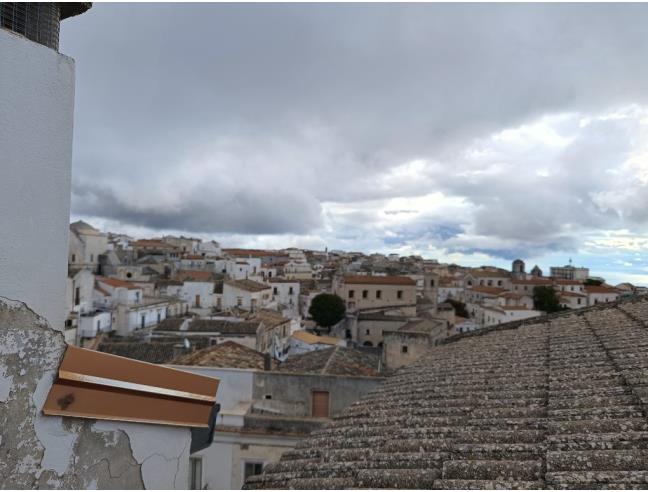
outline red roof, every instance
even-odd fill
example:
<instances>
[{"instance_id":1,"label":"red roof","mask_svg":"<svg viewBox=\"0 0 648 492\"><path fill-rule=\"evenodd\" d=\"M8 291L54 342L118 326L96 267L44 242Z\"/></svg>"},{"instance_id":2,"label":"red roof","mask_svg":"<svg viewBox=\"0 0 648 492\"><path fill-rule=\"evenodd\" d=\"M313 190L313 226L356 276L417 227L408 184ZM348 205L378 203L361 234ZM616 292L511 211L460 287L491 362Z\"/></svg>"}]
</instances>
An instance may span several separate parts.
<instances>
[{"instance_id":1,"label":"red roof","mask_svg":"<svg viewBox=\"0 0 648 492\"><path fill-rule=\"evenodd\" d=\"M583 282L575 280L559 279L554 279L554 283L558 285L581 285L582 283Z\"/></svg>"},{"instance_id":2,"label":"red roof","mask_svg":"<svg viewBox=\"0 0 648 492\"><path fill-rule=\"evenodd\" d=\"M609 286L599 285L601 286L587 285L584 287L587 293L596 294L604 294L608 293L613 294L618 294L617 290Z\"/></svg>"},{"instance_id":3,"label":"red roof","mask_svg":"<svg viewBox=\"0 0 648 492\"><path fill-rule=\"evenodd\" d=\"M346 284L359 284L382 285L408 285L415 286L416 282L412 278L401 276L369 276L358 275L356 276L348 276L343 279Z\"/></svg>"},{"instance_id":4,"label":"red roof","mask_svg":"<svg viewBox=\"0 0 648 492\"><path fill-rule=\"evenodd\" d=\"M142 288L130 282L125 281L117 279L104 277L97 277L96 280L100 282L110 286L114 288L126 288L132 290L140 289Z\"/></svg>"},{"instance_id":5,"label":"red roof","mask_svg":"<svg viewBox=\"0 0 648 492\"><path fill-rule=\"evenodd\" d=\"M552 280L548 278L540 277L533 277L528 279L513 279L511 284L526 285L548 285L552 284Z\"/></svg>"},{"instance_id":6,"label":"red roof","mask_svg":"<svg viewBox=\"0 0 648 492\"><path fill-rule=\"evenodd\" d=\"M507 290L502 288L485 286L474 286L469 289L475 292L497 295L499 295L507 292Z\"/></svg>"}]
</instances>

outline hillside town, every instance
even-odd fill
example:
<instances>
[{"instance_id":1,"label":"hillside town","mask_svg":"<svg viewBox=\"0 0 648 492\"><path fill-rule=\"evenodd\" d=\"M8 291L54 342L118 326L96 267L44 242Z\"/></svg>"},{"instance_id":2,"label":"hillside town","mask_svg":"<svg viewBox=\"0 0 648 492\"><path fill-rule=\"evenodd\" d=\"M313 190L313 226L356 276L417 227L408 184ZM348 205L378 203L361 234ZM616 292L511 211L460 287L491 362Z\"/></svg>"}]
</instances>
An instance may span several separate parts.
<instances>
[{"instance_id":1,"label":"hillside town","mask_svg":"<svg viewBox=\"0 0 648 492\"><path fill-rule=\"evenodd\" d=\"M293 248L266 250L222 247L217 241L181 236L165 236L143 239L99 230L84 221L70 223L65 338L69 344L150 363L179 367L221 379L220 406L214 440L211 446L192 457L193 487L240 488L248 477L259 473L264 464L274 461L306 435L372 389L398 368L414 362L445 339L503 324L542 317L548 313L539 306L538 289L549 291L555 300L554 311L581 309L641 294L646 289L626 283L610 286L601 278L591 276L587 268L570 265L550 268L548 276L536 265L528 271L523 260L514 260L510 270L488 266L470 268L415 256L330 250L316 251ZM342 315L329 327L313 318L312 303L321 295L334 295L343 307ZM239 445L249 446L247 453L233 453Z\"/></svg>"},{"instance_id":2,"label":"hillside town","mask_svg":"<svg viewBox=\"0 0 648 492\"><path fill-rule=\"evenodd\" d=\"M481 221L493 217L509 231L481 223L470 242L497 245L482 257L495 258L579 251L577 219L595 225L595 210L605 215L600 257L630 248L637 263L648 246L638 222L616 223L614 216L641 219L634 209L612 210L625 202L642 205L632 193L627 200L584 179L590 173L640 196L644 189L619 178L636 165L631 159L618 169L608 168L624 145L590 145L616 133L602 125L589 140L562 136L550 125L578 115L578 129L627 118L618 108L602 117L583 112L587 104L554 105L545 84L604 99L604 90L593 91L565 77L573 64L580 79L632 94L633 84L600 76L630 71L641 64L622 58L637 41L597 43L593 41L643 32L636 9L609 26L615 9L571 6L573 17L545 6L462 9L463 29L443 7L390 6L370 24L363 25L381 5L353 6L332 17L314 7L282 5L206 8L200 4L158 7L101 4L0 2L0 209L0 489L131 490L366 489L648 489L648 288L625 282L614 285L570 257L564 265L542 266L511 258L511 266L467 266L387 251L426 251L422 243L432 236L441 255L455 251L443 238L457 238L460 228L443 220L471 205ZM418 126L427 146L442 148L452 140L448 128L489 127L472 112L452 123L465 100L501 124L492 142L533 143L507 160L515 162L532 153L535 162L586 162L588 169L571 177L543 167L526 174L498 163L508 154L466 145L460 161L417 160L403 167L398 153L360 138L371 121L388 120L391 126L375 134L385 143L392 134L408 155L419 155L411 139ZM368 98L366 107L341 110L337 125L301 112L289 81L312 87L317 100L326 92L300 63L281 65L271 53L333 45L333 52L307 51L307 58L348 88L322 98L326 107ZM247 129L237 117L234 127L252 136L254 151L246 154L236 135L198 122L202 116L227 121L226 102L273 130L292 126L281 109L285 105L302 133L285 141ZM334 235L308 240L274 217L307 216L298 233L315 230L333 195L347 224ZM415 215L423 228L405 228L391 237L362 227L369 206L400 227L401 215ZM589 51L564 59L568 44L556 38L557 51L536 50L522 34L538 35L542 45L563 31ZM367 187L393 193L427 206L429 213L381 204ZM61 52L60 34L70 33L81 15L75 51L89 45L92 56L75 59ZM531 92L546 103L549 119L514 132L505 121L531 122L543 109L528 103ZM295 241L279 249L249 249L234 242L271 237ZM214 160L200 161L198 137L227 144ZM293 245L329 243L371 247L385 252L303 249ZM349 79L351 64L389 87L382 97L362 79ZM502 235L511 233L525 245L530 230L542 245L501 250ZM99 223L154 232L155 237L136 237L95 227ZM493 69L454 70L473 51ZM365 145L346 149L325 137L329 128ZM285 152L283 143L303 140L317 158ZM459 38L417 46L429 28ZM415 109L386 105L408 93L417 94ZM496 113L510 103L527 107L527 118ZM201 231L231 240L165 234L160 231ZM495 58L505 44L516 48L509 67ZM386 159L393 165L387 174L370 176L369 167ZM365 59L367 55L407 81L392 80ZM466 182L486 202L454 195ZM362 180L351 179L351 156L360 156ZM307 186L317 187L330 179L335 193L317 194ZM273 70L240 73L238 79L224 80L243 66ZM548 207L553 202L574 217L569 222ZM595 36L587 39L578 29L593 21ZM413 113L441 115L442 120L417 121ZM580 152L593 147L605 168ZM444 198L463 207L434 210ZM517 58L518 53L541 68L532 72ZM433 68L429 77L417 77L416 65ZM493 72L524 88L518 94ZM391 51L408 65L387 64ZM506 37L486 51L479 50L503 33ZM518 207L523 221L502 214ZM231 203L255 217L247 223ZM609 70L608 57L628 69ZM545 160L543 146L561 150ZM475 168L470 159L497 159ZM91 100L105 100L107 110L97 110ZM296 163L294 168L275 165L280 159ZM154 106L178 111L160 116ZM459 78L434 85L455 71ZM97 60L101 70L82 71ZM310 173L319 164L327 176ZM355 242L363 234L375 242ZM357 188L363 200L350 200ZM542 66L543 52L553 65ZM215 100L203 96L221 90Z\"/></svg>"}]
</instances>

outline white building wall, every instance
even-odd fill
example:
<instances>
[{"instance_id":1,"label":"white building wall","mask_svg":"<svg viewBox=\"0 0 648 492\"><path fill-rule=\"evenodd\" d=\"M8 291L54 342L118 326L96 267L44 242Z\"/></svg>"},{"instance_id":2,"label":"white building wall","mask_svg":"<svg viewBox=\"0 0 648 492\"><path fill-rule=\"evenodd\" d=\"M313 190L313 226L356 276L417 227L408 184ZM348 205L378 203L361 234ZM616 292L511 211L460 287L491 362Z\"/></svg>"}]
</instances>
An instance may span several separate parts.
<instances>
[{"instance_id":1,"label":"white building wall","mask_svg":"<svg viewBox=\"0 0 648 492\"><path fill-rule=\"evenodd\" d=\"M191 308L199 307L204 308L211 308L213 305L214 284L211 282L196 282L186 281L183 285L181 298L187 302ZM196 305L196 296L199 296L200 305Z\"/></svg>"},{"instance_id":2,"label":"white building wall","mask_svg":"<svg viewBox=\"0 0 648 492\"><path fill-rule=\"evenodd\" d=\"M65 287L67 268L74 97L74 60L64 55L0 28L0 159L2 175L0 182L0 248L0 296L22 301L47 320L54 329L63 330L65 315Z\"/></svg>"}]
</instances>

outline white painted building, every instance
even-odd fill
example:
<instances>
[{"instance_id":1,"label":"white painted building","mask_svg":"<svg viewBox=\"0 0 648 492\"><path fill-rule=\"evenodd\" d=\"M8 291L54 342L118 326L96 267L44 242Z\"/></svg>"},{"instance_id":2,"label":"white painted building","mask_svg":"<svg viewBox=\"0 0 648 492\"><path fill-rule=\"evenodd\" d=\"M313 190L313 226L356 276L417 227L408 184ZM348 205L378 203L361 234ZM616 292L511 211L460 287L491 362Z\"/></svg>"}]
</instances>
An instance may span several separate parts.
<instances>
[{"instance_id":1,"label":"white painted building","mask_svg":"<svg viewBox=\"0 0 648 492\"><path fill-rule=\"evenodd\" d=\"M207 258L217 258L221 256L222 250L220 244L214 240L209 241L204 241L198 244L198 252L203 255Z\"/></svg>"},{"instance_id":2,"label":"white painted building","mask_svg":"<svg viewBox=\"0 0 648 492\"><path fill-rule=\"evenodd\" d=\"M482 306L483 310L483 326L488 326L540 316L544 313L541 311L530 309L525 306Z\"/></svg>"},{"instance_id":3,"label":"white painted building","mask_svg":"<svg viewBox=\"0 0 648 492\"><path fill-rule=\"evenodd\" d=\"M69 240L69 254L68 259L69 265L73 268L87 268L96 273L99 262L99 256L108 251L108 236L87 223L82 221L73 222L69 227L70 231Z\"/></svg>"},{"instance_id":4,"label":"white painted building","mask_svg":"<svg viewBox=\"0 0 648 492\"><path fill-rule=\"evenodd\" d=\"M299 281L293 279L277 278L269 279L269 285L271 286L273 299L279 303L285 306L290 310L294 310L296 316L299 314L299 305L300 285Z\"/></svg>"},{"instance_id":5,"label":"white painted building","mask_svg":"<svg viewBox=\"0 0 648 492\"><path fill-rule=\"evenodd\" d=\"M245 310L252 311L266 307L272 302L272 287L247 279L245 280L226 280L223 285L222 306L223 309L237 307Z\"/></svg>"},{"instance_id":6,"label":"white painted building","mask_svg":"<svg viewBox=\"0 0 648 492\"><path fill-rule=\"evenodd\" d=\"M239 258L225 262L225 270L230 279L240 280L252 277L261 276L261 258L251 258Z\"/></svg>"},{"instance_id":7,"label":"white painted building","mask_svg":"<svg viewBox=\"0 0 648 492\"><path fill-rule=\"evenodd\" d=\"M186 302L187 302L190 308L200 308L211 309L214 305L214 282L202 281L194 281L184 280L180 293L180 297Z\"/></svg>"}]
</instances>

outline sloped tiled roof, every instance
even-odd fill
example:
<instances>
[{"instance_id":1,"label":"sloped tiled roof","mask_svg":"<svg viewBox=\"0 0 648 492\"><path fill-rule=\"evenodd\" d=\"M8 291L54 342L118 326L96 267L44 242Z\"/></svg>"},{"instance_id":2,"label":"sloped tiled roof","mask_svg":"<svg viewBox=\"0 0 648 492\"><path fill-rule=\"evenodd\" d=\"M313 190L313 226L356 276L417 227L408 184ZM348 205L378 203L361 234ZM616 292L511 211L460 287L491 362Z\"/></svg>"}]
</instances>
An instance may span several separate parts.
<instances>
[{"instance_id":1,"label":"sloped tiled roof","mask_svg":"<svg viewBox=\"0 0 648 492\"><path fill-rule=\"evenodd\" d=\"M263 353L231 341L227 341L220 344L209 347L199 351L184 355L172 360L171 364L183 365L248 369L256 369L263 370L265 357Z\"/></svg>"},{"instance_id":2,"label":"sloped tiled roof","mask_svg":"<svg viewBox=\"0 0 648 492\"><path fill-rule=\"evenodd\" d=\"M402 276L382 276L360 275L348 276L344 277L344 282L347 284L357 284L380 285L408 285L415 286L417 282L408 277Z\"/></svg>"},{"instance_id":3,"label":"sloped tiled roof","mask_svg":"<svg viewBox=\"0 0 648 492\"><path fill-rule=\"evenodd\" d=\"M131 282L125 281L118 279L97 276L96 281L110 286L114 288L125 288L129 290L136 290L141 289L141 287Z\"/></svg>"},{"instance_id":4,"label":"sloped tiled roof","mask_svg":"<svg viewBox=\"0 0 648 492\"><path fill-rule=\"evenodd\" d=\"M485 286L472 286L468 290L475 292L494 295L494 296L498 296L507 292L507 290L502 288Z\"/></svg>"},{"instance_id":5,"label":"sloped tiled roof","mask_svg":"<svg viewBox=\"0 0 648 492\"><path fill-rule=\"evenodd\" d=\"M494 327L452 337L411 365L401 369L376 390L348 408L327 427L312 434L283 456L280 462L266 466L262 475L249 478L246 488L366 488L468 489L559 488L581 489L648 488L648 299L644 297Z\"/></svg>"},{"instance_id":6,"label":"sloped tiled roof","mask_svg":"<svg viewBox=\"0 0 648 492\"><path fill-rule=\"evenodd\" d=\"M309 344L319 344L336 345L341 339L329 336L320 335L320 336L301 330L294 332L291 336L296 339L302 342Z\"/></svg>"},{"instance_id":7,"label":"sloped tiled roof","mask_svg":"<svg viewBox=\"0 0 648 492\"><path fill-rule=\"evenodd\" d=\"M380 355L343 347L333 347L324 349L311 351L303 354L292 356L287 359L278 366L277 370L282 372L305 373L312 373L330 375L365 376L374 377L379 375L379 365Z\"/></svg>"},{"instance_id":8,"label":"sloped tiled roof","mask_svg":"<svg viewBox=\"0 0 648 492\"><path fill-rule=\"evenodd\" d=\"M196 332L218 332L225 335L256 335L260 322L256 321L238 321L220 320L198 319L192 321L189 325L187 331Z\"/></svg>"},{"instance_id":9,"label":"sloped tiled roof","mask_svg":"<svg viewBox=\"0 0 648 492\"><path fill-rule=\"evenodd\" d=\"M209 282L214 281L214 276L213 272L209 271L195 270L180 270L174 275L174 280L182 281L186 281Z\"/></svg>"},{"instance_id":10,"label":"sloped tiled roof","mask_svg":"<svg viewBox=\"0 0 648 492\"><path fill-rule=\"evenodd\" d=\"M249 292L259 292L271 289L271 287L267 285L248 279L243 279L239 280L225 280L223 284L242 290Z\"/></svg>"},{"instance_id":11,"label":"sloped tiled roof","mask_svg":"<svg viewBox=\"0 0 648 492\"><path fill-rule=\"evenodd\" d=\"M173 359L174 355L174 346L177 343L148 343L141 341L136 341L132 342L101 342L97 349L98 351L129 358L141 361L159 364L167 363Z\"/></svg>"}]
</instances>

